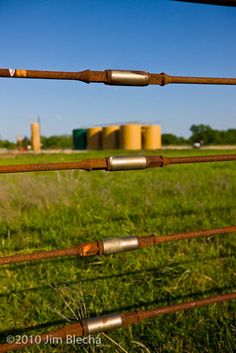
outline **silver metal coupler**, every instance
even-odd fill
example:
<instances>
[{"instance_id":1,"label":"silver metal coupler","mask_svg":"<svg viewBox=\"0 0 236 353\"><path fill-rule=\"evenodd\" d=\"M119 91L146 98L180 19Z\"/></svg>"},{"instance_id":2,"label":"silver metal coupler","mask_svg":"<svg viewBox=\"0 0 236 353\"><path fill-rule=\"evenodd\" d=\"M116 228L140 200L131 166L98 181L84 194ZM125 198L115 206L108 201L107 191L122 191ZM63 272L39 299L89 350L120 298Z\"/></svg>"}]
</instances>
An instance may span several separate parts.
<instances>
[{"instance_id":1,"label":"silver metal coupler","mask_svg":"<svg viewBox=\"0 0 236 353\"><path fill-rule=\"evenodd\" d=\"M144 156L122 156L120 157L108 157L107 160L108 166L108 170L113 171L131 170L146 169L147 167L147 158Z\"/></svg>"},{"instance_id":2,"label":"silver metal coupler","mask_svg":"<svg viewBox=\"0 0 236 353\"><path fill-rule=\"evenodd\" d=\"M108 314L110 315L105 315L95 318L88 319L83 322L84 330L86 335L88 335L96 333L104 332L122 327L122 319L121 314Z\"/></svg>"},{"instance_id":3,"label":"silver metal coupler","mask_svg":"<svg viewBox=\"0 0 236 353\"><path fill-rule=\"evenodd\" d=\"M106 84L111 85L117 85L138 86L145 86L149 84L150 82L149 74L143 71L134 71L114 70L106 70L107 78L108 80Z\"/></svg>"},{"instance_id":4,"label":"silver metal coupler","mask_svg":"<svg viewBox=\"0 0 236 353\"><path fill-rule=\"evenodd\" d=\"M123 252L137 249L139 247L138 238L134 236L130 236L130 237L117 238L103 239L102 242L101 240L103 249L102 248L102 253L106 255L106 254L110 254Z\"/></svg>"}]
</instances>

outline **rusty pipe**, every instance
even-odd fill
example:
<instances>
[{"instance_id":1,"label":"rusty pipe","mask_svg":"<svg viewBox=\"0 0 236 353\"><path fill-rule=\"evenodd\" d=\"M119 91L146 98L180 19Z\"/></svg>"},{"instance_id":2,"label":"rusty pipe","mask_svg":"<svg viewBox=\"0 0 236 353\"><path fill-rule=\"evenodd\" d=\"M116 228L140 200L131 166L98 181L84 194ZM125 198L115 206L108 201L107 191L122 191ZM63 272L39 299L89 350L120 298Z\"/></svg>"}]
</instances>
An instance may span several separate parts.
<instances>
[{"instance_id":1,"label":"rusty pipe","mask_svg":"<svg viewBox=\"0 0 236 353\"><path fill-rule=\"evenodd\" d=\"M193 156L181 157L148 156L142 156L138 155L130 156L109 157L98 159L85 160L74 162L45 163L31 164L7 165L0 165L0 174L7 173L29 172L42 171L64 170L79 169L88 171L97 170L118 171L143 169L161 167L173 164L199 163L210 162L236 161L236 154L228 154L224 155Z\"/></svg>"},{"instance_id":2,"label":"rusty pipe","mask_svg":"<svg viewBox=\"0 0 236 353\"><path fill-rule=\"evenodd\" d=\"M19 254L0 257L0 265L19 263L30 261L35 261L60 257L72 257L70 256L85 257L99 255L104 255L120 253L122 252L135 250L139 248L144 248L168 242L182 240L197 238L201 238L236 232L236 226L204 230L160 236L156 235L144 236L139 237L135 236L116 238L110 238L87 243L83 243L78 246L71 248L60 249L36 252L25 254Z\"/></svg>"},{"instance_id":3,"label":"rusty pipe","mask_svg":"<svg viewBox=\"0 0 236 353\"><path fill-rule=\"evenodd\" d=\"M236 78L224 78L202 77L172 76L165 73L156 74L143 71L123 70L113 70L97 71L87 70L78 72L50 71L36 70L14 69L2 68L0 71L0 77L11 78L45 79L77 80L87 83L95 82L96 83L103 83L107 85L130 86L137 86L158 85L163 86L169 84L199 84L234 85L236 84Z\"/></svg>"},{"instance_id":4,"label":"rusty pipe","mask_svg":"<svg viewBox=\"0 0 236 353\"><path fill-rule=\"evenodd\" d=\"M79 169L88 171L95 170L106 170L107 168L107 164L105 159L95 159L91 160L86 160L75 162L69 162L47 163L28 164L10 165L1 165L0 168L0 174L3 173L10 173L27 172L44 171L67 170Z\"/></svg>"},{"instance_id":5,"label":"rusty pipe","mask_svg":"<svg viewBox=\"0 0 236 353\"><path fill-rule=\"evenodd\" d=\"M118 313L107 315L103 315L99 317L86 319L79 323L67 325L60 329L56 330L40 335L35 336L30 336L31 339L26 343L21 342L19 343L8 343L0 345L0 353L4 353L35 344L40 341L40 343L44 343L48 341L48 337L66 339L68 335L77 337L110 331L123 327L126 327L130 325L137 324L144 320L153 318L165 314L173 313L186 310L199 308L208 305L236 299L236 291L231 293L209 297L189 302L162 307L144 311L145 310L123 313Z\"/></svg>"}]
</instances>

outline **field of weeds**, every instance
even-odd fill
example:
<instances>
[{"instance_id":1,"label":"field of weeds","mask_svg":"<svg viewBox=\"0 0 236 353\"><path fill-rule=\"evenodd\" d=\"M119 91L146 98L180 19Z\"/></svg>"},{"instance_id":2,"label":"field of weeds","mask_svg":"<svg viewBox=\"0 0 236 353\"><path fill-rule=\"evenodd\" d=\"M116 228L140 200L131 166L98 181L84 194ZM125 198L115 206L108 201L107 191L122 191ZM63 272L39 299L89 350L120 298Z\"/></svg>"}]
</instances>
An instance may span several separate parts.
<instances>
[{"instance_id":1,"label":"field of weeds","mask_svg":"<svg viewBox=\"0 0 236 353\"><path fill-rule=\"evenodd\" d=\"M132 235L169 234L232 225L236 225L236 162L225 162L177 166L129 172L98 172L70 171L0 175L0 254L5 255L74 246L82 242L112 237ZM2 266L0 270L0 342L5 344L7 335L34 335L52 330L70 322L105 313L131 311L178 303L217 294L226 293L236 289L236 233L204 239L179 241L128 253L83 259L71 258ZM22 352L197 352L236 352L236 300L203 308L158 317L128 328L100 335L101 345L51 344L26 348ZM1 157L0 164L6 164L62 161L105 156L104 152L75 155L50 155ZM161 151L167 156L230 153L236 151Z\"/></svg>"}]
</instances>

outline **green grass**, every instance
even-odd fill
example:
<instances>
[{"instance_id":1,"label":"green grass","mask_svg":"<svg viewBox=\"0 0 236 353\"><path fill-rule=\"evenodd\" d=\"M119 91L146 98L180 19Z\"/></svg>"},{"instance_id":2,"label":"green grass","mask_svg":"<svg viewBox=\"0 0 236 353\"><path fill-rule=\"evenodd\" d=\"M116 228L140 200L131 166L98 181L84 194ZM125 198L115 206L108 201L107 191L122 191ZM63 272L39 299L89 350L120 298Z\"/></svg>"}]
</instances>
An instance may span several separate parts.
<instances>
[{"instance_id":1,"label":"green grass","mask_svg":"<svg viewBox=\"0 0 236 353\"><path fill-rule=\"evenodd\" d=\"M9 175L0 175L0 254L5 255L73 246L83 242L110 237L133 235L165 234L232 225L236 223L236 173L235 162L171 166L160 169L126 172L103 172L67 171ZM235 233L204 239L181 241L123 254L83 259L69 258L0 267L0 342L4 343L8 334L30 335L50 331L76 318L95 316L105 313L128 311L152 308L228 292L236 290L236 244ZM236 301L232 301L151 319L134 326L109 333L108 337L117 342L120 348L101 334L102 346L47 345L25 348L22 352L122 352L122 348L128 352L236 352ZM0 163L6 164L62 161L104 156L103 152L89 154L22 156L1 158ZM232 151L167 151L162 153L169 156L203 154L236 153Z\"/></svg>"}]
</instances>

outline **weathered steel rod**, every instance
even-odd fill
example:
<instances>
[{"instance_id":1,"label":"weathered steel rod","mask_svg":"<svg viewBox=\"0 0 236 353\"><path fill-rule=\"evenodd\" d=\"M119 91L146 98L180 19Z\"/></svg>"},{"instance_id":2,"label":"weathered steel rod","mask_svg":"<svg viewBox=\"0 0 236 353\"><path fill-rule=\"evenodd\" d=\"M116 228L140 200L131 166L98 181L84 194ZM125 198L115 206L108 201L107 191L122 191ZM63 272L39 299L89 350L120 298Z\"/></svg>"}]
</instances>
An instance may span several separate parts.
<instances>
[{"instance_id":1,"label":"weathered steel rod","mask_svg":"<svg viewBox=\"0 0 236 353\"><path fill-rule=\"evenodd\" d=\"M78 169L85 170L89 171L102 169L100 170L106 170L107 168L107 163L105 158L101 159L98 159L86 160L75 162L69 162L47 163L28 164L10 165L1 165L0 168L0 174L3 173L12 173L24 172L47 171L65 170Z\"/></svg>"},{"instance_id":2,"label":"weathered steel rod","mask_svg":"<svg viewBox=\"0 0 236 353\"><path fill-rule=\"evenodd\" d=\"M143 71L115 70L96 71L88 70L77 72L46 71L38 70L6 69L2 68L0 71L0 77L15 78L45 79L75 80L81 81L87 83L103 83L109 85L132 86L137 86L158 85L163 86L169 84L205 84L228 85L236 85L236 78L225 78L203 77L172 76L165 73L156 74Z\"/></svg>"},{"instance_id":3,"label":"weathered steel rod","mask_svg":"<svg viewBox=\"0 0 236 353\"><path fill-rule=\"evenodd\" d=\"M92 335L117 329L138 323L144 320L156 317L165 314L173 313L186 310L199 308L208 305L236 299L236 291L231 293L209 297L184 303L171 305L172 306L161 307L145 311L143 310L132 312L104 315L99 317L87 319L81 322L68 325L60 329L56 330L40 335L35 336L30 336L26 342L0 344L0 353L4 353L22 348L28 346L41 343L45 343L54 338L59 338L66 341L70 337L78 337Z\"/></svg>"},{"instance_id":4,"label":"weathered steel rod","mask_svg":"<svg viewBox=\"0 0 236 353\"><path fill-rule=\"evenodd\" d=\"M111 157L107 157L99 159L93 159L74 162L47 163L33 164L5 165L0 165L0 174L7 173L29 172L42 171L62 170L79 169L88 171L97 170L117 171L128 170L134 170L151 168L162 167L173 164L197 163L210 162L236 161L236 154L227 154L225 155L192 156L182 157L175 157L153 156L131 156Z\"/></svg>"},{"instance_id":5,"label":"weathered steel rod","mask_svg":"<svg viewBox=\"0 0 236 353\"><path fill-rule=\"evenodd\" d=\"M87 243L83 243L78 246L70 248L36 252L25 254L19 254L1 257L0 258L0 265L12 264L54 258L75 256L83 257L112 254L135 250L139 248L143 248L158 245L163 243L181 240L214 236L221 234L232 233L236 232L236 226L230 226L221 228L174 234L161 236L155 235L135 237L135 236L105 239Z\"/></svg>"}]
</instances>

